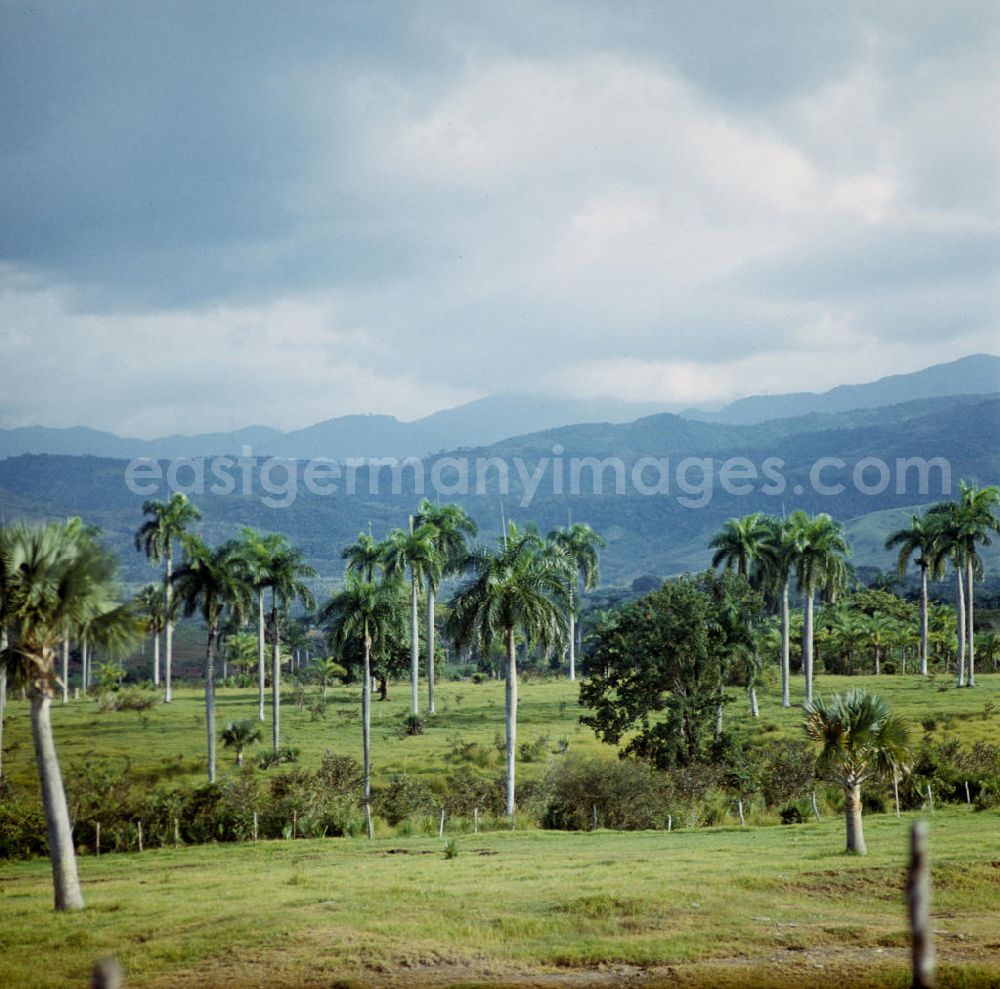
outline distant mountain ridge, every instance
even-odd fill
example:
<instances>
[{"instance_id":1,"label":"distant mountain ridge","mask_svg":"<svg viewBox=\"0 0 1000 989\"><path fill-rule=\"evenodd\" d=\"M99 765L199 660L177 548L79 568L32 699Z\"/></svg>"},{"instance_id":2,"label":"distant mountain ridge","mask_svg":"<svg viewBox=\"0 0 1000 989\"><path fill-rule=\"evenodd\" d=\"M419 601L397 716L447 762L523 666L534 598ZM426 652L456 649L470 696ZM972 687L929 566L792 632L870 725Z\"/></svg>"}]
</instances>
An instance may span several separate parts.
<instances>
[{"instance_id":1,"label":"distant mountain ridge","mask_svg":"<svg viewBox=\"0 0 1000 989\"><path fill-rule=\"evenodd\" d=\"M756 395L737 400L716 411L686 409L681 414L687 418L738 425L751 425L778 418L786 418L814 413L833 413L865 408L883 407L916 399L1000 392L1000 356L975 354L950 362L931 366L913 373L888 376L869 383L839 386L823 393L806 392L775 395Z\"/></svg>"}]
</instances>

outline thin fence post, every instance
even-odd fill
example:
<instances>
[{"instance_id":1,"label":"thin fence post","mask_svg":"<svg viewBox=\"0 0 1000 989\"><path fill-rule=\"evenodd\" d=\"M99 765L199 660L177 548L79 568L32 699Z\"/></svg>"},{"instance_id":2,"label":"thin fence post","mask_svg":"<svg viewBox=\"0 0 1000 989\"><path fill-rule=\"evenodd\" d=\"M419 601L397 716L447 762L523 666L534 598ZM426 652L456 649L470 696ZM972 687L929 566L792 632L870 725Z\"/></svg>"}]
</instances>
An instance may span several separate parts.
<instances>
[{"instance_id":1,"label":"thin fence post","mask_svg":"<svg viewBox=\"0 0 1000 989\"><path fill-rule=\"evenodd\" d=\"M898 819L900 816L900 807L898 783L898 774L894 773L893 780L895 811L895 815Z\"/></svg>"},{"instance_id":2,"label":"thin fence post","mask_svg":"<svg viewBox=\"0 0 1000 989\"><path fill-rule=\"evenodd\" d=\"M668 813L667 818L667 831L669 834L672 830L672 815Z\"/></svg>"},{"instance_id":3,"label":"thin fence post","mask_svg":"<svg viewBox=\"0 0 1000 989\"><path fill-rule=\"evenodd\" d=\"M478 833L478 807L474 807L473 814L473 833L476 834Z\"/></svg>"},{"instance_id":4,"label":"thin fence post","mask_svg":"<svg viewBox=\"0 0 1000 989\"><path fill-rule=\"evenodd\" d=\"M821 821L821 816L818 807L817 799L815 790L813 790L811 796L811 801L814 814L816 818L817 822Z\"/></svg>"},{"instance_id":5,"label":"thin fence post","mask_svg":"<svg viewBox=\"0 0 1000 989\"><path fill-rule=\"evenodd\" d=\"M929 856L927 845L929 826L927 821L914 821L911 830L911 850L906 893L911 932L912 968L912 989L933 989L935 960L932 932L930 925L930 904L931 886Z\"/></svg>"},{"instance_id":6,"label":"thin fence post","mask_svg":"<svg viewBox=\"0 0 1000 989\"><path fill-rule=\"evenodd\" d=\"M596 804L592 804L592 830L598 830L598 815L597 808Z\"/></svg>"},{"instance_id":7,"label":"thin fence post","mask_svg":"<svg viewBox=\"0 0 1000 989\"><path fill-rule=\"evenodd\" d=\"M292 839L295 839L297 835L297 810L293 808L292 819L292 826L291 835Z\"/></svg>"},{"instance_id":8,"label":"thin fence post","mask_svg":"<svg viewBox=\"0 0 1000 989\"><path fill-rule=\"evenodd\" d=\"M138 851L141 853L143 850L143 834L142 823L140 819L137 823L137 831Z\"/></svg>"},{"instance_id":9,"label":"thin fence post","mask_svg":"<svg viewBox=\"0 0 1000 989\"><path fill-rule=\"evenodd\" d=\"M177 848L180 844L179 821L176 815L173 819L173 839L174 847Z\"/></svg>"},{"instance_id":10,"label":"thin fence post","mask_svg":"<svg viewBox=\"0 0 1000 989\"><path fill-rule=\"evenodd\" d=\"M252 834L254 843L258 842L258 812L254 810L253 815L253 829Z\"/></svg>"},{"instance_id":11,"label":"thin fence post","mask_svg":"<svg viewBox=\"0 0 1000 989\"><path fill-rule=\"evenodd\" d=\"M100 822L96 822L95 833L95 849L96 857L100 857L101 851L101 826Z\"/></svg>"}]
</instances>

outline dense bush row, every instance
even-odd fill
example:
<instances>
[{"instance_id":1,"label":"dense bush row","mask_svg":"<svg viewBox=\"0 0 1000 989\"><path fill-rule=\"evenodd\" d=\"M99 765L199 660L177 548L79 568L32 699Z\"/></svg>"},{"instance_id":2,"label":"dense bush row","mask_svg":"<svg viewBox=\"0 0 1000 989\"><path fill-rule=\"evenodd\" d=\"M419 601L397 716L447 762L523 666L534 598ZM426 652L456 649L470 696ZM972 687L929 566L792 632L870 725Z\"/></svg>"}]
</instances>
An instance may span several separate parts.
<instances>
[{"instance_id":1,"label":"dense bush row","mask_svg":"<svg viewBox=\"0 0 1000 989\"><path fill-rule=\"evenodd\" d=\"M318 837L364 834L361 767L354 759L327 752L314 772L295 767L251 768L224 782L193 787L141 786L125 772L89 766L67 787L77 847L87 855L97 851L99 824L101 851L137 850L141 821L143 846ZM545 777L518 786L518 826L584 831L594 826L623 830L701 827L735 821L739 800L748 823L801 822L813 817L811 758L803 742L740 748L724 740L715 746L712 762L662 772L641 761L582 757L553 750ZM405 774L393 774L373 794L373 812L383 828L394 828L398 834L436 830L443 810L449 831L471 829L474 811L482 828L504 826L504 779L478 773L473 752L466 763L429 783ZM979 809L1000 806L1000 746L980 742L967 748L954 741L935 742L928 733L918 748L911 773L899 782L900 805L905 810L923 806L930 785L935 804L971 802ZM47 854L45 821L37 795L7 787L0 791L0 858L18 858ZM865 793L868 811L890 810L894 798L891 786ZM819 787L819 807L828 812L842 811L842 794Z\"/></svg>"}]
</instances>

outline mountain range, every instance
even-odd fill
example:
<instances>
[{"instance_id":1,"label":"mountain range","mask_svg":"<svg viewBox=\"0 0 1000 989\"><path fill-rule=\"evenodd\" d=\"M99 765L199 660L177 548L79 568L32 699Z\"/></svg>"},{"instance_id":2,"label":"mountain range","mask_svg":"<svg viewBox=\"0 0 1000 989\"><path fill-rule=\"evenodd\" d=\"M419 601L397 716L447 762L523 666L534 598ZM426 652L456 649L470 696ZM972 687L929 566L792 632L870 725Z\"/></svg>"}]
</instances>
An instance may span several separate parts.
<instances>
[{"instance_id":1,"label":"mountain range","mask_svg":"<svg viewBox=\"0 0 1000 989\"><path fill-rule=\"evenodd\" d=\"M680 405L623 402L608 399L588 401L517 395L495 395L407 423L387 415L352 415L333 418L299 430L284 432L265 426L251 426L240 430L144 440L82 427L63 429L34 426L0 430L0 458L29 454L166 459L240 453L246 445L259 455L305 458L326 457L342 461L354 457L420 457L443 451L494 444L505 439L585 422L623 424L657 413L680 411ZM916 400L1000 392L1000 357L979 354L912 373L887 377L867 384L840 386L826 392L744 397L716 411L690 409L680 412L685 420L739 426L758 425L776 419L798 419L896 405Z\"/></svg>"}]
</instances>

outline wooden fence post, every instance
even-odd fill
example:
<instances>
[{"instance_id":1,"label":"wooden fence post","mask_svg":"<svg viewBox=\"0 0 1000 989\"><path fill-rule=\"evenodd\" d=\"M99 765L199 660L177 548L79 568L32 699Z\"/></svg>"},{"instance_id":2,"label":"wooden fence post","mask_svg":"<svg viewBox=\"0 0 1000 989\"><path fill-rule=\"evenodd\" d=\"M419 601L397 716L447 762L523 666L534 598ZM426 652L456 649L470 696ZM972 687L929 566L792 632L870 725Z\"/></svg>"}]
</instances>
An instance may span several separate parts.
<instances>
[{"instance_id":1,"label":"wooden fence post","mask_svg":"<svg viewBox=\"0 0 1000 989\"><path fill-rule=\"evenodd\" d=\"M258 812L254 810L253 815L253 829L252 834L254 843L258 842Z\"/></svg>"},{"instance_id":2,"label":"wooden fence post","mask_svg":"<svg viewBox=\"0 0 1000 989\"><path fill-rule=\"evenodd\" d=\"M101 850L101 826L100 822L96 822L96 829L95 848L96 856L100 858Z\"/></svg>"},{"instance_id":3,"label":"wooden fence post","mask_svg":"<svg viewBox=\"0 0 1000 989\"><path fill-rule=\"evenodd\" d=\"M137 831L138 851L141 853L143 850L143 834L142 823L140 819L137 823Z\"/></svg>"},{"instance_id":4,"label":"wooden fence post","mask_svg":"<svg viewBox=\"0 0 1000 989\"><path fill-rule=\"evenodd\" d=\"M912 989L933 989L935 960L932 933L930 925L930 895L931 889L930 868L927 841L929 826L926 821L915 821L911 829L911 852L906 891L911 932L912 962Z\"/></svg>"},{"instance_id":5,"label":"wooden fence post","mask_svg":"<svg viewBox=\"0 0 1000 989\"><path fill-rule=\"evenodd\" d=\"M478 833L478 807L474 807L473 814L473 833L476 834Z\"/></svg>"},{"instance_id":6,"label":"wooden fence post","mask_svg":"<svg viewBox=\"0 0 1000 989\"><path fill-rule=\"evenodd\" d=\"M598 830L598 815L597 808L596 804L592 804L592 830Z\"/></svg>"}]
</instances>

